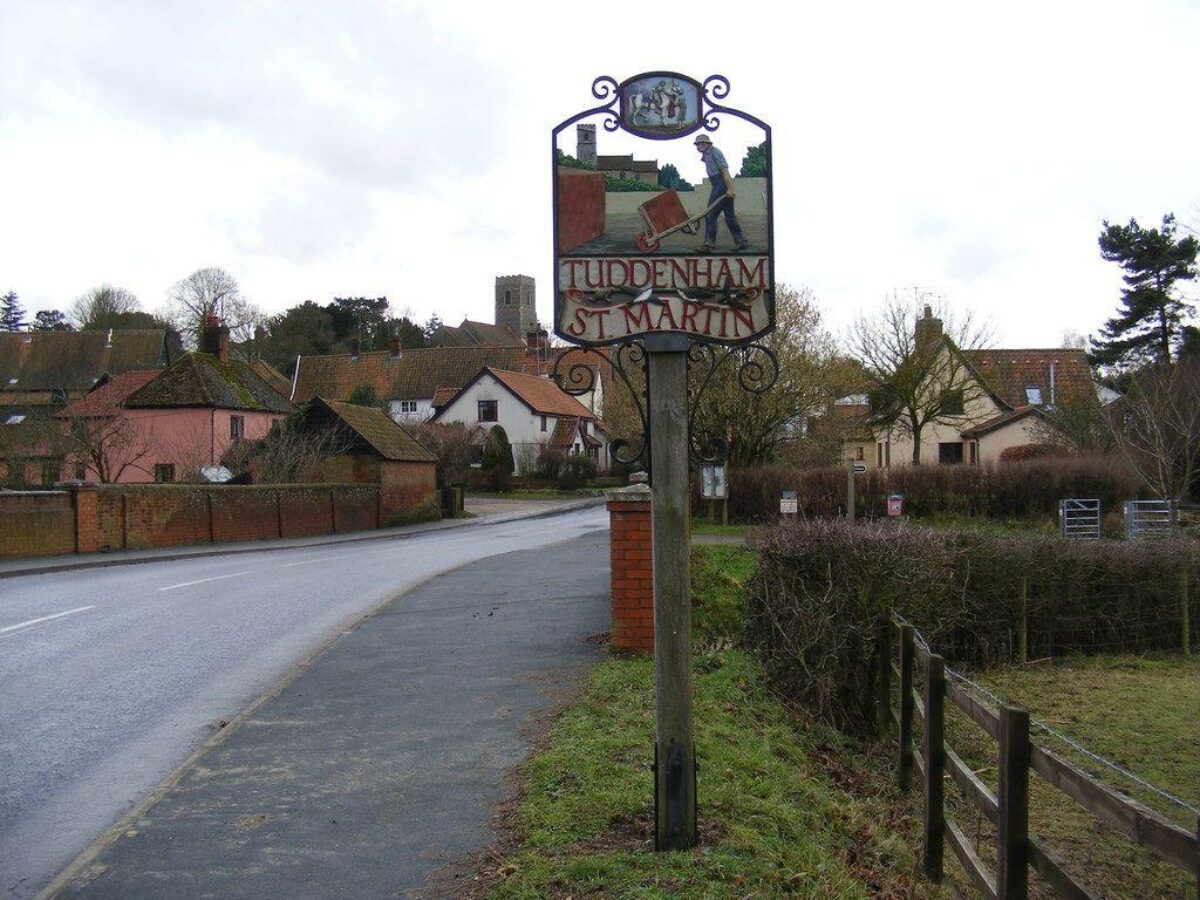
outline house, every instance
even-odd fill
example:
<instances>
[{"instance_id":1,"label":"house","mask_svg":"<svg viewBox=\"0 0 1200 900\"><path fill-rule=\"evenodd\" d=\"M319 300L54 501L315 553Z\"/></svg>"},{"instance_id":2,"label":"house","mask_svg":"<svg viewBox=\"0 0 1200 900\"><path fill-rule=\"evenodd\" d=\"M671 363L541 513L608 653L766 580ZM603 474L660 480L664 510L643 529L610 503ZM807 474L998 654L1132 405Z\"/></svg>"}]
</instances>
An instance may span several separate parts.
<instances>
[{"instance_id":1,"label":"house","mask_svg":"<svg viewBox=\"0 0 1200 900\"><path fill-rule=\"evenodd\" d=\"M441 512L436 490L436 456L424 447L401 425L393 421L378 408L355 405L317 397L296 413L291 426L305 431L338 429L346 438L322 467L319 480L332 483L378 484L380 488L380 524L437 518Z\"/></svg>"},{"instance_id":2,"label":"house","mask_svg":"<svg viewBox=\"0 0 1200 900\"><path fill-rule=\"evenodd\" d=\"M596 414L578 400L562 391L549 377L520 373L486 366L438 408L434 421L476 424L487 429L500 426L512 448L517 474L525 474L533 469L543 448L587 455L595 462L600 470L607 470L611 464L609 440Z\"/></svg>"},{"instance_id":3,"label":"house","mask_svg":"<svg viewBox=\"0 0 1200 900\"><path fill-rule=\"evenodd\" d=\"M229 328L210 320L203 329L199 351L183 354L163 371L126 373L102 381L95 390L57 414L67 437L67 472L90 479L126 482L171 482L192 477L205 469L218 467L225 452L236 442L261 438L293 409L292 404L278 393L246 363L229 357Z\"/></svg>"},{"instance_id":4,"label":"house","mask_svg":"<svg viewBox=\"0 0 1200 900\"><path fill-rule=\"evenodd\" d=\"M7 486L52 485L62 476L63 443L60 423L54 416L68 404L78 400L107 378L137 371L163 370L177 353L177 342L171 332L153 329L122 331L37 332L0 333L0 477Z\"/></svg>"},{"instance_id":5,"label":"house","mask_svg":"<svg viewBox=\"0 0 1200 900\"><path fill-rule=\"evenodd\" d=\"M1005 449L1045 441L1047 410L1097 391L1084 350L1073 348L960 350L943 331L942 323L927 306L917 324L917 344L935 343L946 361L945 370L956 369L963 386L960 406L925 426L921 435L921 464L997 463ZM849 404L842 415L858 419L844 443L848 459L864 461L870 468L912 464L913 439L901 425L871 426L870 408L865 404Z\"/></svg>"}]
</instances>

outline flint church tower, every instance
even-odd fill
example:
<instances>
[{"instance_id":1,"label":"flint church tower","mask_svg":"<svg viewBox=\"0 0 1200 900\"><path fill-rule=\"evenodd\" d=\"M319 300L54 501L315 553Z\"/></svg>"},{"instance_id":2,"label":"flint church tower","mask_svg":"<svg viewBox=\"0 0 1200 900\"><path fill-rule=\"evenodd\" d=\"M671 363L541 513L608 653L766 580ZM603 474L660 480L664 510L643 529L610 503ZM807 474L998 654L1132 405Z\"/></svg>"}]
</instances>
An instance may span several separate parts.
<instances>
[{"instance_id":1,"label":"flint church tower","mask_svg":"<svg viewBox=\"0 0 1200 900\"><path fill-rule=\"evenodd\" d=\"M597 166L597 157L596 128L595 124L579 124L577 128L577 151L576 158L581 162L593 168Z\"/></svg>"},{"instance_id":2,"label":"flint church tower","mask_svg":"<svg viewBox=\"0 0 1200 900\"><path fill-rule=\"evenodd\" d=\"M505 327L522 338L526 337L537 323L534 278L524 275L496 276L495 283L495 324Z\"/></svg>"}]
</instances>

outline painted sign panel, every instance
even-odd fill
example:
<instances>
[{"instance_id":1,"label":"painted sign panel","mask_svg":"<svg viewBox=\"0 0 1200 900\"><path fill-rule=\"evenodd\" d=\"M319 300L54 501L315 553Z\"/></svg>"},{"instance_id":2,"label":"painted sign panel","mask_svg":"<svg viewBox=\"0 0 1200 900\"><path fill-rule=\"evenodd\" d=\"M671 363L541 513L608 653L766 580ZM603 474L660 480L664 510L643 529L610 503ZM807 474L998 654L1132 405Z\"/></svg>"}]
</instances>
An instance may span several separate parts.
<instances>
[{"instance_id":1,"label":"painted sign panel","mask_svg":"<svg viewBox=\"0 0 1200 900\"><path fill-rule=\"evenodd\" d=\"M610 102L566 120L554 130L555 332L574 345L611 345L659 332L674 332L708 343L739 344L751 342L774 328L774 290L770 128L761 120L716 102L728 93L728 83L715 75L703 84L677 73L651 72L618 84L610 79L598 79L592 93Z\"/></svg>"}]
</instances>

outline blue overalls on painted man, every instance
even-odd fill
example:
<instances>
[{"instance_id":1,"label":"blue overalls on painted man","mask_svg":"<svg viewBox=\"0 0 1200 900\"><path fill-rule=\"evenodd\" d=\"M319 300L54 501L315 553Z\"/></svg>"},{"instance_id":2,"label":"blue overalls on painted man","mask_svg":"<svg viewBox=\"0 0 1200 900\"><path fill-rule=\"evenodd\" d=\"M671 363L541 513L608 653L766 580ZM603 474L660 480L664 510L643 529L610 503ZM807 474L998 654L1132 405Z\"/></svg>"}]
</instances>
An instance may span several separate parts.
<instances>
[{"instance_id":1,"label":"blue overalls on painted man","mask_svg":"<svg viewBox=\"0 0 1200 900\"><path fill-rule=\"evenodd\" d=\"M724 213L729 231L739 249L743 249L748 242L735 213L733 198L713 208L715 202L726 195L727 187L721 171L727 168L727 162L721 151L710 143L703 158L711 185L709 201L710 210L705 219L705 245L709 247L715 246L717 234L718 219Z\"/></svg>"}]
</instances>

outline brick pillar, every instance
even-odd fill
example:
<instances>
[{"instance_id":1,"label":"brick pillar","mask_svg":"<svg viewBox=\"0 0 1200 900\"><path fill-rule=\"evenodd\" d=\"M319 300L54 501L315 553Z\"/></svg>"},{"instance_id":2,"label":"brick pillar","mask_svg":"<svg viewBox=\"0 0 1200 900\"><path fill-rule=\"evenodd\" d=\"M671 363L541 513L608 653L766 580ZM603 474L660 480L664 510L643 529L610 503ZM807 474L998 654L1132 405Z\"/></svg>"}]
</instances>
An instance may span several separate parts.
<instances>
[{"instance_id":1,"label":"brick pillar","mask_svg":"<svg viewBox=\"0 0 1200 900\"><path fill-rule=\"evenodd\" d=\"M607 493L607 506L610 516L611 579L612 589L612 649L652 653L654 645L653 614L653 585L651 527L651 489L646 484L636 484Z\"/></svg>"},{"instance_id":2,"label":"brick pillar","mask_svg":"<svg viewBox=\"0 0 1200 900\"><path fill-rule=\"evenodd\" d=\"M70 483L56 486L70 491L75 514L75 537L76 553L90 553L98 551L98 497L96 485L88 483Z\"/></svg>"}]
</instances>

